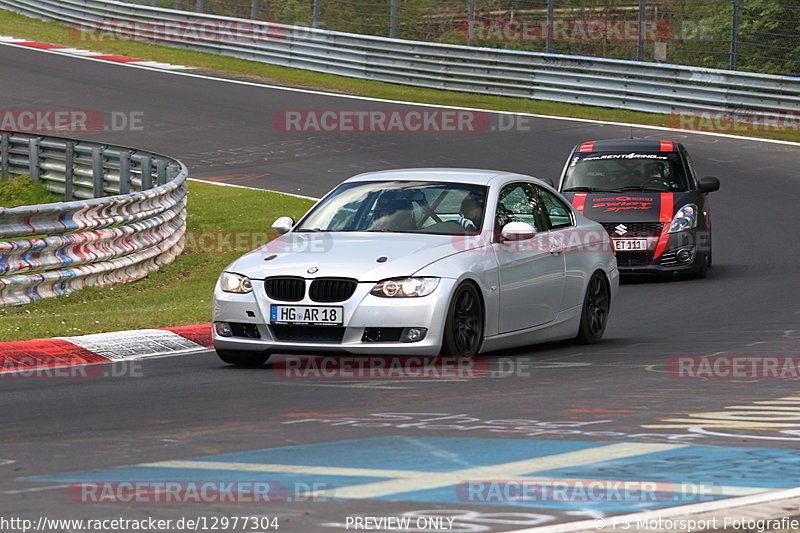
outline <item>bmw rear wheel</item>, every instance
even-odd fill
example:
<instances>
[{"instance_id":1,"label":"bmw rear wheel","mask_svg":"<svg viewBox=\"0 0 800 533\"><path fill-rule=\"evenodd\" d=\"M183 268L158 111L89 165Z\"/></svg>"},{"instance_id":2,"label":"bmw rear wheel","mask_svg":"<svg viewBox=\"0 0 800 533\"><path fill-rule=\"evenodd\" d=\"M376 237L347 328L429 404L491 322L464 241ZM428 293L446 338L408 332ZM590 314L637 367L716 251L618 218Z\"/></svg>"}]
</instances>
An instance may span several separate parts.
<instances>
[{"instance_id":1,"label":"bmw rear wheel","mask_svg":"<svg viewBox=\"0 0 800 533\"><path fill-rule=\"evenodd\" d=\"M483 339L484 319L483 306L477 289L474 284L467 282L458 286L450 303L446 320L441 355L450 355L471 356L477 354L480 349Z\"/></svg>"},{"instance_id":2,"label":"bmw rear wheel","mask_svg":"<svg viewBox=\"0 0 800 533\"><path fill-rule=\"evenodd\" d=\"M579 344L596 344L602 337L606 328L610 307L610 292L607 280L601 273L595 272L589 280L582 310L579 331L575 339Z\"/></svg>"},{"instance_id":3,"label":"bmw rear wheel","mask_svg":"<svg viewBox=\"0 0 800 533\"><path fill-rule=\"evenodd\" d=\"M216 349L218 357L225 363L237 366L250 367L258 367L264 364L271 354L263 352L257 352Z\"/></svg>"}]
</instances>

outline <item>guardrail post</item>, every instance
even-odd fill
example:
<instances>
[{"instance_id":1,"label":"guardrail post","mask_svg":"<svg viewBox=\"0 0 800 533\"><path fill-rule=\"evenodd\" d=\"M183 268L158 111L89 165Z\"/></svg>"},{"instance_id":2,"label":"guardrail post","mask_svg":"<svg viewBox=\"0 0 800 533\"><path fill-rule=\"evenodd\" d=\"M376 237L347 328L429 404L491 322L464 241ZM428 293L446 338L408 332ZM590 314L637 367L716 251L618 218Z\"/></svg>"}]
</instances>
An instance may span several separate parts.
<instances>
[{"instance_id":1,"label":"guardrail post","mask_svg":"<svg viewBox=\"0 0 800 533\"><path fill-rule=\"evenodd\" d=\"M104 178L103 157L103 152L102 147L98 146L92 147L92 164L93 186L93 194L94 198L99 198L105 195L103 183Z\"/></svg>"},{"instance_id":2,"label":"guardrail post","mask_svg":"<svg viewBox=\"0 0 800 533\"><path fill-rule=\"evenodd\" d=\"M0 136L0 178L4 178L8 177L9 163L8 159L9 157L9 140L10 134L2 133Z\"/></svg>"},{"instance_id":3,"label":"guardrail post","mask_svg":"<svg viewBox=\"0 0 800 533\"><path fill-rule=\"evenodd\" d=\"M167 183L167 161L160 158L156 160L157 185L162 185Z\"/></svg>"},{"instance_id":4,"label":"guardrail post","mask_svg":"<svg viewBox=\"0 0 800 533\"><path fill-rule=\"evenodd\" d=\"M473 44L474 34L473 22L475 17L475 0L468 0L467 11L467 21L468 25L467 36L467 45L470 46Z\"/></svg>"},{"instance_id":5,"label":"guardrail post","mask_svg":"<svg viewBox=\"0 0 800 533\"><path fill-rule=\"evenodd\" d=\"M733 0L732 9L731 43L730 44L730 64L729 66L730 70L737 70L738 58L738 42L739 34L740 12L740 0Z\"/></svg>"},{"instance_id":6,"label":"guardrail post","mask_svg":"<svg viewBox=\"0 0 800 533\"><path fill-rule=\"evenodd\" d=\"M203 12L204 10L204 0L196 0L196 11L199 12Z\"/></svg>"},{"instance_id":7,"label":"guardrail post","mask_svg":"<svg viewBox=\"0 0 800 533\"><path fill-rule=\"evenodd\" d=\"M320 24L321 10L321 0L314 0L313 5L312 28L319 28Z\"/></svg>"},{"instance_id":8,"label":"guardrail post","mask_svg":"<svg viewBox=\"0 0 800 533\"><path fill-rule=\"evenodd\" d=\"M259 4L258 0L251 0L251 5L250 18L254 20L258 19L258 16Z\"/></svg>"},{"instance_id":9,"label":"guardrail post","mask_svg":"<svg viewBox=\"0 0 800 533\"><path fill-rule=\"evenodd\" d=\"M645 57L645 46L644 35L646 11L646 0L639 0L638 7L638 26L637 49L637 61L644 61Z\"/></svg>"},{"instance_id":10,"label":"guardrail post","mask_svg":"<svg viewBox=\"0 0 800 533\"><path fill-rule=\"evenodd\" d=\"M131 173L130 175L131 152L120 152L119 175L120 180L119 185L119 194L130 194Z\"/></svg>"},{"instance_id":11,"label":"guardrail post","mask_svg":"<svg viewBox=\"0 0 800 533\"><path fill-rule=\"evenodd\" d=\"M546 42L546 52L551 53L553 52L553 33L554 11L554 0L548 0L547 5L547 19Z\"/></svg>"},{"instance_id":12,"label":"guardrail post","mask_svg":"<svg viewBox=\"0 0 800 533\"><path fill-rule=\"evenodd\" d=\"M64 199L68 202L73 200L73 188L74 166L74 143L68 140L65 144L65 168L64 172L65 180L65 194Z\"/></svg>"},{"instance_id":13,"label":"guardrail post","mask_svg":"<svg viewBox=\"0 0 800 533\"><path fill-rule=\"evenodd\" d=\"M396 38L397 33L398 17L398 0L391 0L390 11L390 27L389 38Z\"/></svg>"},{"instance_id":14,"label":"guardrail post","mask_svg":"<svg viewBox=\"0 0 800 533\"><path fill-rule=\"evenodd\" d=\"M32 181L36 182L40 181L39 147L39 138L31 138L29 141L29 149L28 153L29 159L29 174Z\"/></svg>"},{"instance_id":15,"label":"guardrail post","mask_svg":"<svg viewBox=\"0 0 800 533\"><path fill-rule=\"evenodd\" d=\"M142 156L141 163L141 189L142 191L151 189L153 187L152 178L152 159L148 156Z\"/></svg>"}]
</instances>

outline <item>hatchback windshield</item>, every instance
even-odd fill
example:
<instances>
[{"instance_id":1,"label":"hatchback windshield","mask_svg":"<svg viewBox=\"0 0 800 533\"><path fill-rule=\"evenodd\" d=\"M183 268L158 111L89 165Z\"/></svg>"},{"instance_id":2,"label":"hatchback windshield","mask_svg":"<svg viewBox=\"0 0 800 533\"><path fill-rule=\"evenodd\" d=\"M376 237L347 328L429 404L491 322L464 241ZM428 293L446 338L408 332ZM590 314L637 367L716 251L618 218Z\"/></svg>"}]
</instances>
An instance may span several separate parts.
<instances>
[{"instance_id":1,"label":"hatchback windshield","mask_svg":"<svg viewBox=\"0 0 800 533\"><path fill-rule=\"evenodd\" d=\"M427 233L451 235L467 233L476 233L481 230L485 207L486 187L481 185L441 182L398 181L383 181L379 182L356 182L343 184L317 206L300 223L294 231L345 231L376 232Z\"/></svg>"},{"instance_id":2,"label":"hatchback windshield","mask_svg":"<svg viewBox=\"0 0 800 533\"><path fill-rule=\"evenodd\" d=\"M563 192L586 190L614 191L625 190L684 191L688 189L682 163L678 154L674 152L596 153L576 154L570 162L562 188Z\"/></svg>"}]
</instances>

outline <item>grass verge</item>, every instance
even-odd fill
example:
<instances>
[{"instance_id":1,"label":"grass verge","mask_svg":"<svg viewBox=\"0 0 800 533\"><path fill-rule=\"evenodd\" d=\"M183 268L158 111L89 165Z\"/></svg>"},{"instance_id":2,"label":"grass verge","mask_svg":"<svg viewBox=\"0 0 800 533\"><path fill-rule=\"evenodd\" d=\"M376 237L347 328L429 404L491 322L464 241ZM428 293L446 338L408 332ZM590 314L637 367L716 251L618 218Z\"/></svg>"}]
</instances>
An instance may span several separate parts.
<instances>
[{"instance_id":1,"label":"grass verge","mask_svg":"<svg viewBox=\"0 0 800 533\"><path fill-rule=\"evenodd\" d=\"M0 34L32 39L48 43L94 50L156 61L197 67L219 76L286 86L306 88L393 100L549 115L661 126L673 126L668 115L647 113L507 97L499 97L404 86L277 66L218 55L140 42L116 40L90 40L61 24L36 20L0 9ZM692 127L702 130L800 142L800 132L795 125L787 128L741 124L735 125L718 120L708 121L692 120Z\"/></svg>"},{"instance_id":2,"label":"grass verge","mask_svg":"<svg viewBox=\"0 0 800 533\"><path fill-rule=\"evenodd\" d=\"M0 179L0 207L10 208L54 202L59 201L51 192L47 190L43 184L34 182L27 176L20 176L9 179Z\"/></svg>"},{"instance_id":3,"label":"grass verge","mask_svg":"<svg viewBox=\"0 0 800 533\"><path fill-rule=\"evenodd\" d=\"M299 218L314 202L280 194L191 182L189 188L187 250L174 261L141 281L104 288L92 286L63 297L43 300L24 306L0 308L0 342L135 329L189 325L209 322L211 315L211 297L217 277L230 262L262 241L269 227L278 214Z\"/></svg>"}]
</instances>

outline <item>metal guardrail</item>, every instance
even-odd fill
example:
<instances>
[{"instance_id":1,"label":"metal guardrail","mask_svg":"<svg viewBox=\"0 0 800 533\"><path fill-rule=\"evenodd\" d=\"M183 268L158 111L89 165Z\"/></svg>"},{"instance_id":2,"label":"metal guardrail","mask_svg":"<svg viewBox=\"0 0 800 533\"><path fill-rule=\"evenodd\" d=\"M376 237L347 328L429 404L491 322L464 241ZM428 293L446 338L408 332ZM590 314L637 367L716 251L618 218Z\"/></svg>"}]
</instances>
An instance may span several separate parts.
<instances>
[{"instance_id":1,"label":"metal guardrail","mask_svg":"<svg viewBox=\"0 0 800 533\"><path fill-rule=\"evenodd\" d=\"M81 35L92 38L92 31L115 31L118 37L126 37L279 65L368 79L423 87L660 113L703 111L800 111L800 78L653 63L472 47L377 37L209 15L114 1L84 0L0 0L0 7L25 15L72 25L77 47Z\"/></svg>"},{"instance_id":2,"label":"metal guardrail","mask_svg":"<svg viewBox=\"0 0 800 533\"><path fill-rule=\"evenodd\" d=\"M149 152L124 147L70 139L2 131L0 135L0 170L4 176L28 175L68 201L7 209L0 206L0 307L28 303L43 298L61 295L89 285L104 286L136 280L170 262L183 250L186 227L187 168L177 160Z\"/></svg>"}]
</instances>

